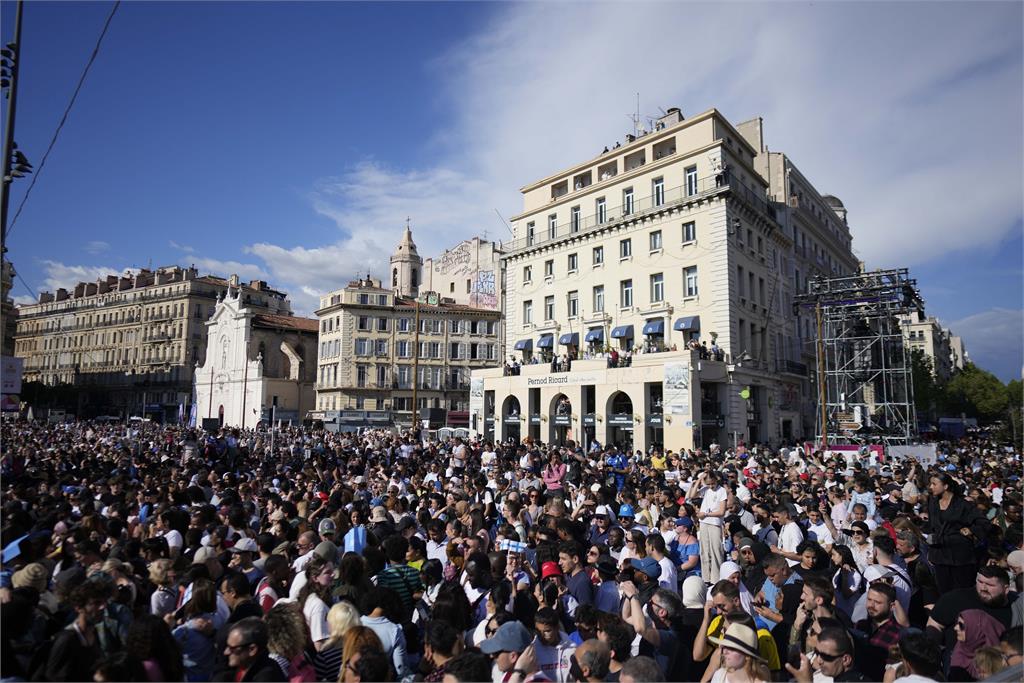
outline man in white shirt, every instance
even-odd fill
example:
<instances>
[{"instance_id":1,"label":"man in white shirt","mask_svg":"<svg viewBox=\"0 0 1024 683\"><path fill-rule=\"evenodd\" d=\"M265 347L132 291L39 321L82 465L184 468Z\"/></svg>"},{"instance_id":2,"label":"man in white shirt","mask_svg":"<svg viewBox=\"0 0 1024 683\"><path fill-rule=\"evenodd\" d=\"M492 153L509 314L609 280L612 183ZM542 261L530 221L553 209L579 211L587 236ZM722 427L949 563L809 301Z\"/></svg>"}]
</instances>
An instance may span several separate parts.
<instances>
[{"instance_id":1,"label":"man in white shirt","mask_svg":"<svg viewBox=\"0 0 1024 683\"><path fill-rule=\"evenodd\" d=\"M834 538L825 523L820 509L812 506L808 506L806 512L809 522L807 530L808 536L812 538L828 552L834 542Z\"/></svg>"},{"instance_id":2,"label":"man in white shirt","mask_svg":"<svg viewBox=\"0 0 1024 683\"><path fill-rule=\"evenodd\" d=\"M701 473L690 489L688 495L689 500L698 497L702 498L700 510L696 514L699 521L698 538L701 560L701 575L706 583L713 585L719 581L719 569L724 559L723 534L723 519L726 512L727 491L721 486L719 474L713 471Z\"/></svg>"},{"instance_id":3,"label":"man in white shirt","mask_svg":"<svg viewBox=\"0 0 1024 683\"><path fill-rule=\"evenodd\" d=\"M771 551L786 558L790 567L799 564L801 557L796 551L798 546L803 542L803 533L797 523L793 521L789 509L784 505L780 505L773 511L773 521L780 526L778 546L771 546Z\"/></svg>"},{"instance_id":4,"label":"man in white shirt","mask_svg":"<svg viewBox=\"0 0 1024 683\"><path fill-rule=\"evenodd\" d=\"M660 533L655 532L649 535L646 542L646 550L648 555L657 561L661 568L661 573L658 579L659 586L666 588L674 592L678 592L679 588L678 581L678 573L675 564L666 554L666 546L664 538Z\"/></svg>"}]
</instances>

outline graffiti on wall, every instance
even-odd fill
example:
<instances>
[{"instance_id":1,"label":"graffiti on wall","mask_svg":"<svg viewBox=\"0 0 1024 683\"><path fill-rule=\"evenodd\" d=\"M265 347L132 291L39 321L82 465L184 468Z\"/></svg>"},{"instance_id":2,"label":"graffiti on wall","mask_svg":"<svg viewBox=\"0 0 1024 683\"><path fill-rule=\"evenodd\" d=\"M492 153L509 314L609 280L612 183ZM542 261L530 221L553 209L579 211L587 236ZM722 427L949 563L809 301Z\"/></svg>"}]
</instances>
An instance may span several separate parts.
<instances>
[{"instance_id":1,"label":"graffiti on wall","mask_svg":"<svg viewBox=\"0 0 1024 683\"><path fill-rule=\"evenodd\" d=\"M474 302L477 307L484 308L494 309L498 308L496 281L494 270L478 271L474 291Z\"/></svg>"},{"instance_id":2,"label":"graffiti on wall","mask_svg":"<svg viewBox=\"0 0 1024 683\"><path fill-rule=\"evenodd\" d=\"M472 263L471 242L466 241L460 244L453 249L442 254L436 261L434 265L434 271L451 276L458 276L468 274L472 269Z\"/></svg>"}]
</instances>

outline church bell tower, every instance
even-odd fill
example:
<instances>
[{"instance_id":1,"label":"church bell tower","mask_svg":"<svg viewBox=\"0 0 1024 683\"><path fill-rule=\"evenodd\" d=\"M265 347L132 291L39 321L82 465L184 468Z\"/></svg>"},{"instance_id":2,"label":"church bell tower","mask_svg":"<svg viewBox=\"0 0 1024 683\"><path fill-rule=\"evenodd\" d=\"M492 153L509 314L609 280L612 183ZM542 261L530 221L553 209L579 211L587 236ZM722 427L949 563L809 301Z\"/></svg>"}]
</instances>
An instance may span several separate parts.
<instances>
[{"instance_id":1,"label":"church bell tower","mask_svg":"<svg viewBox=\"0 0 1024 683\"><path fill-rule=\"evenodd\" d=\"M418 254L416 246L413 241L408 219L407 224L401 240L390 258L391 270L391 288L398 296L414 298L418 296L419 285L422 280L422 274L423 260Z\"/></svg>"}]
</instances>

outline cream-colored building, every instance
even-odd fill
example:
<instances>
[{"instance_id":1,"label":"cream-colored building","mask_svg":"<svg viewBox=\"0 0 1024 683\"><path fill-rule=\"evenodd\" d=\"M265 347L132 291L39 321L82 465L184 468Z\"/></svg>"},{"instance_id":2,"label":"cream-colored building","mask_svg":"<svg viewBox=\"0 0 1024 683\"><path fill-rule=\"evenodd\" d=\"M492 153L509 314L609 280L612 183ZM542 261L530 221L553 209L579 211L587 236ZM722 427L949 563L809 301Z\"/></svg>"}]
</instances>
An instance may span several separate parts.
<instances>
[{"instance_id":1,"label":"cream-colored building","mask_svg":"<svg viewBox=\"0 0 1024 683\"><path fill-rule=\"evenodd\" d=\"M314 405L318 320L290 315L273 315L245 304L237 278L231 277L227 294L217 302L212 317L206 322L208 342L204 363L196 368L196 425L210 419L227 426L249 428L272 419L282 422L299 423Z\"/></svg>"},{"instance_id":2,"label":"cream-colored building","mask_svg":"<svg viewBox=\"0 0 1024 683\"><path fill-rule=\"evenodd\" d=\"M933 376L940 382L947 381L955 371L963 368L966 353L961 338L953 335L948 329L944 329L936 318L921 314L903 317L902 324L904 340L910 350L919 349L931 362Z\"/></svg>"},{"instance_id":3,"label":"cream-colored building","mask_svg":"<svg viewBox=\"0 0 1024 683\"><path fill-rule=\"evenodd\" d=\"M496 366L502 357L500 312L494 307L481 308L463 303L443 292L423 290L423 277L434 277L435 284L463 283L463 274L435 272L430 261L423 262L408 227L391 259L391 286L369 276L353 281L344 288L325 294L316 313L320 323L316 407L312 417L334 423L343 430L369 426L410 426L415 398L417 417L430 417L435 426L468 427L469 373L474 369ZM475 292L462 293L463 301L472 299Z\"/></svg>"},{"instance_id":4,"label":"cream-colored building","mask_svg":"<svg viewBox=\"0 0 1024 683\"><path fill-rule=\"evenodd\" d=\"M790 441L809 435L802 397L807 371L791 305L792 293L810 273L795 279L794 232L810 220L781 214L775 196L794 188L792 172L774 191L760 170L769 163L758 125L749 122L738 129L713 109L686 120L673 108L646 133L584 162L522 188L524 211L512 219L516 238L502 245L506 282L505 310L508 353L523 365L516 373L506 368L475 372L471 408L474 429L494 438L615 442L641 449L657 444L674 449L716 443ZM840 233L848 238L849 230L831 206L819 199L824 218L842 226ZM844 257L833 264L836 272L852 272L855 265L846 238ZM550 361L575 357L570 369ZM805 194L814 191L800 176ZM619 358L614 368L610 356L614 349Z\"/></svg>"},{"instance_id":5,"label":"cream-colored building","mask_svg":"<svg viewBox=\"0 0 1024 683\"><path fill-rule=\"evenodd\" d=\"M37 303L20 307L13 355L24 358L24 382L75 386L79 404L67 408L82 416L109 415L143 415L174 421L191 402L193 373L196 362L202 363L206 348L207 322L218 299L228 290L229 281L212 275L200 276L195 268L170 266L78 283L71 291L61 288L56 293L42 292ZM270 288L264 281L253 281L239 288L244 303L263 313L291 315L286 295Z\"/></svg>"},{"instance_id":6,"label":"cream-colored building","mask_svg":"<svg viewBox=\"0 0 1024 683\"><path fill-rule=\"evenodd\" d=\"M436 258L427 258L423 260L421 290L434 292L456 303L487 310L500 310L503 293L503 280L501 268L501 251L499 246L493 242L474 237L446 250Z\"/></svg>"}]
</instances>

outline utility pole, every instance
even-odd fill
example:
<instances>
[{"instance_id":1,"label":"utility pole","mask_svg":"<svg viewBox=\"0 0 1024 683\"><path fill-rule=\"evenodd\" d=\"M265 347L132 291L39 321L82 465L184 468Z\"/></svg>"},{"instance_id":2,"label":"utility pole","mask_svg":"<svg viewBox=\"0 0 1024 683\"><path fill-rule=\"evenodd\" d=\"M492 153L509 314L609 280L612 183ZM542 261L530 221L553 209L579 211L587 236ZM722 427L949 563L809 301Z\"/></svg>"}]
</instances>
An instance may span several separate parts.
<instances>
[{"instance_id":1,"label":"utility pole","mask_svg":"<svg viewBox=\"0 0 1024 683\"><path fill-rule=\"evenodd\" d=\"M415 319L414 342L414 353L412 385L413 389L412 402L412 430L418 429L417 424L417 406L418 372L419 348L420 316L420 304L418 296L415 300Z\"/></svg>"},{"instance_id":2,"label":"utility pole","mask_svg":"<svg viewBox=\"0 0 1024 683\"><path fill-rule=\"evenodd\" d=\"M18 76L20 65L20 47L22 27L23 0L19 0L16 9L14 40L4 51L5 60L10 65L8 97L8 106L3 151L2 197L0 197L0 256L6 255L6 241L8 229L7 220L8 214L10 185L13 181L12 168L12 163L14 151L14 129L15 125L18 82Z\"/></svg>"}]
</instances>

